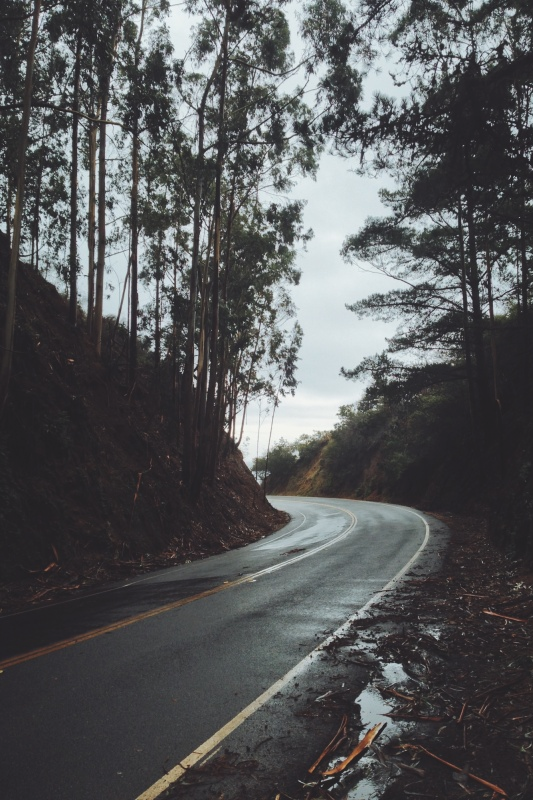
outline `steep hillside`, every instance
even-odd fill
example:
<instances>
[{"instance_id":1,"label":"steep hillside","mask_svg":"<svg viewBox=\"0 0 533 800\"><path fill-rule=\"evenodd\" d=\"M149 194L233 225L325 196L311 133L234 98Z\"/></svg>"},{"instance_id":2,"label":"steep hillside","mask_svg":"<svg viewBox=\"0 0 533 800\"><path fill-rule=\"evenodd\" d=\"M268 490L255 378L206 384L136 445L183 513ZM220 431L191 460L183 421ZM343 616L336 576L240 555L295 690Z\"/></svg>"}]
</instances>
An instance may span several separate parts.
<instances>
[{"instance_id":1,"label":"steep hillside","mask_svg":"<svg viewBox=\"0 0 533 800\"><path fill-rule=\"evenodd\" d=\"M245 543L280 525L285 519L262 499L262 494L238 451L229 452L221 465L215 487L206 487L196 507L192 507L180 483L180 451L176 413L162 403L151 363L144 365L134 390L129 392L119 357L110 353L100 362L95 356L93 347L81 327L73 330L68 324L66 303L55 288L29 267L20 264L18 280L16 335L10 398L0 423L0 576L5 586L0 608L19 590L27 594L32 585L39 594L55 586L78 586L96 580L187 560ZM0 236L1 293L0 310L3 317L8 250L5 236Z\"/></svg>"},{"instance_id":2,"label":"steep hillside","mask_svg":"<svg viewBox=\"0 0 533 800\"><path fill-rule=\"evenodd\" d=\"M508 381L511 391L502 395L502 411L492 437L484 442L474 439L460 383L428 389L400 402L384 401L370 406L344 407L339 414L340 421L330 433L301 438L293 443L279 442L273 448L268 461L268 488L272 493L347 497L403 503L434 511L481 512L486 516L492 538L504 549L533 564L533 432L529 411L523 412L512 393L512 353L516 350L512 338L509 346L501 338L500 349L502 356L508 355L502 375ZM265 474L264 458L260 466Z\"/></svg>"}]
</instances>

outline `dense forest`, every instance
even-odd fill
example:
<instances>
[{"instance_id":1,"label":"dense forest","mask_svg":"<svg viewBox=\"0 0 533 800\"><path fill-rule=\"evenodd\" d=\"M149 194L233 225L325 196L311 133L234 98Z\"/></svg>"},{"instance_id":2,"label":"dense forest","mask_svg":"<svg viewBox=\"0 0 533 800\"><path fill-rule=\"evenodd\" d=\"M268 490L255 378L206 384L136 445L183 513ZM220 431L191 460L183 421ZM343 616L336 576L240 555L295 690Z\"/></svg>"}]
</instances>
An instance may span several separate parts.
<instances>
[{"instance_id":1,"label":"dense forest","mask_svg":"<svg viewBox=\"0 0 533 800\"><path fill-rule=\"evenodd\" d=\"M367 378L363 399L355 407L342 407L335 430L277 444L269 456L256 462L257 471L269 475L270 489L390 499L438 508L480 505L488 509L493 535L505 547L530 559L533 554L533 531L531 303L532 165L533 16L529 4L490 2L425 2L372 4L374 15L366 37L358 10L347 4L314 3L306 28L330 68L326 85L330 106L321 123L343 155L357 157L359 168L385 174L394 180L396 189L381 192L389 214L368 220L362 229L346 238L342 254L350 263L364 263L398 281L398 288L359 300L348 306L356 315L400 323L386 350L342 371L348 379ZM378 46L387 48L400 99L377 95L369 109L345 101L344 85L356 92L355 57L373 57Z\"/></svg>"},{"instance_id":2,"label":"dense forest","mask_svg":"<svg viewBox=\"0 0 533 800\"><path fill-rule=\"evenodd\" d=\"M78 354L65 356L60 368L74 373L79 367L81 332L91 344L100 379L123 399L123 415L142 396L149 405L145 417L158 420L158 436L176 456L176 491L193 506L203 500L241 440L247 405L261 395L273 405L294 388L301 336L289 288L300 280L295 255L311 235L304 225L304 201L288 198L297 176L315 173L322 148L332 147L359 170L390 176L396 188L382 193L389 213L346 239L343 254L349 262L366 262L398 280L398 289L353 303L354 313L401 323L386 352L345 370L347 378L371 377L358 409L342 409L340 425L327 439L328 464L336 463L337 489L407 499L423 497L428 473L448 475L440 497L498 498L498 518L512 507L514 518L494 530L521 552L531 552L531 396L532 390L530 304L532 157L533 15L526 1L317 0L298 6L302 58L292 55L287 0L187 0L181 5L192 27L188 52L178 52L168 29L172 6L165 0L112 0L88 4L73 0L4 0L0 17L0 225L4 232L0 301L4 319L0 355L0 456L6 509L23 501L28 460L21 456L18 433L27 428L20 387L29 353L39 350L41 338L21 309L20 280L24 270L51 278L66 296L64 334ZM75 391L71 408L40 414L27 402L27 413L69 461L69 429L80 409ZM365 76L386 60L398 97L364 97ZM361 467L379 459L384 485L361 487ZM105 300L118 287L114 317L105 316ZM4 509L5 530L18 524ZM275 452L263 469L274 474ZM305 443L308 457L316 443L312 436ZM48 314L63 314L55 303Z\"/></svg>"}]
</instances>

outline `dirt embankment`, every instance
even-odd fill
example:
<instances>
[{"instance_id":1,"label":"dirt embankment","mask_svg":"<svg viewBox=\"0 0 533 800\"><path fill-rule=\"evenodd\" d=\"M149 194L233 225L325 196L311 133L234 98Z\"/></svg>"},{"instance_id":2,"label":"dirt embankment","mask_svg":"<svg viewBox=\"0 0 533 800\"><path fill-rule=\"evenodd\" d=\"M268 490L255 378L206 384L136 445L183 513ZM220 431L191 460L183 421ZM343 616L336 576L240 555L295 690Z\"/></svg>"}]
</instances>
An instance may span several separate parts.
<instances>
[{"instance_id":1,"label":"dirt embankment","mask_svg":"<svg viewBox=\"0 0 533 800\"><path fill-rule=\"evenodd\" d=\"M28 597L43 598L98 582L203 556L250 541L283 524L285 517L268 505L238 451L230 451L221 466L214 486L207 486L197 506L192 506L181 482L179 407L164 397L153 366L146 360L133 391L127 386L123 350L106 346L103 360L96 358L93 346L84 331L84 319L75 330L67 322L67 302L40 274L20 263L18 279L15 345L10 395L0 426L0 608L12 607ZM0 236L0 316L4 310L8 250L5 236Z\"/></svg>"}]
</instances>

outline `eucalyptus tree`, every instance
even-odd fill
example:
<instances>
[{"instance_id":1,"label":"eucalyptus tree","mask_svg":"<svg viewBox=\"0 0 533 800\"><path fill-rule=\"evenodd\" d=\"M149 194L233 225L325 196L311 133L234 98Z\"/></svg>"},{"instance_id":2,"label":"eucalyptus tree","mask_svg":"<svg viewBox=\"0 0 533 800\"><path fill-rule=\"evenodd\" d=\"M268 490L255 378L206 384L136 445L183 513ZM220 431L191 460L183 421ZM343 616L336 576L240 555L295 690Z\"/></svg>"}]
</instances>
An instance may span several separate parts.
<instances>
[{"instance_id":1,"label":"eucalyptus tree","mask_svg":"<svg viewBox=\"0 0 533 800\"><path fill-rule=\"evenodd\" d=\"M191 267L190 276L188 337L184 378L184 479L192 488L192 496L198 496L207 465L212 475L220 438L225 377L226 330L221 331L220 312L230 282L233 229L240 204L253 192L261 191L257 171L250 173L244 170L255 161L263 174L270 172L272 182L280 184L297 162L296 152L303 165L305 150L309 167L312 161L308 141L304 147L297 129L306 116L299 89L289 94L282 93L281 87L291 69L288 26L282 10L283 2L267 3L260 0L246 4L228 1L188 4L190 11L205 10L196 31L193 51L200 73L183 73L181 92L196 121L197 133ZM201 298L201 313L197 316L197 297ZM206 248L201 250L202 230L205 236ZM198 370L195 384L196 352L198 356ZM247 159L247 153L260 153Z\"/></svg>"},{"instance_id":2,"label":"eucalyptus tree","mask_svg":"<svg viewBox=\"0 0 533 800\"><path fill-rule=\"evenodd\" d=\"M37 43L41 4L40 0L35 0L31 20L31 32L27 47L24 89L22 97L22 115L19 128L16 173L16 192L14 217L6 296L6 311L4 328L2 340L2 353L0 361L0 414L3 410L8 396L11 373L15 322L16 294L16 282L20 242L21 238L25 180L25 170L26 152L30 119L33 84L33 74L35 54Z\"/></svg>"},{"instance_id":3,"label":"eucalyptus tree","mask_svg":"<svg viewBox=\"0 0 533 800\"><path fill-rule=\"evenodd\" d=\"M294 306L290 298L290 286L299 284L300 272L295 268L296 245L300 242L304 244L311 233L304 230L302 222L303 204L299 202L263 206L250 200L235 221L231 263L231 274L224 305L224 330L226 346L225 373L226 396L225 409L229 429L238 446L241 442L246 411L250 400L265 395L271 399L275 394L276 379L273 375L276 363L283 360L282 352L295 314ZM237 433L237 416L241 413L241 429Z\"/></svg>"},{"instance_id":4,"label":"eucalyptus tree","mask_svg":"<svg viewBox=\"0 0 533 800\"><path fill-rule=\"evenodd\" d=\"M137 25L131 19L124 29L125 48L120 66L125 85L121 103L124 122L131 137L131 171L130 214L129 222L131 239L130 254L130 294L129 363L130 383L134 385L137 366L137 334L139 305L138 298L138 287L139 235L140 231L139 214L140 153L144 135L151 139L151 150L157 144L170 120L172 96L170 76L171 72L170 58L172 50L166 29L162 26L155 28L166 8L166 3L142 0ZM148 46L142 41L150 24L152 28Z\"/></svg>"}]
</instances>

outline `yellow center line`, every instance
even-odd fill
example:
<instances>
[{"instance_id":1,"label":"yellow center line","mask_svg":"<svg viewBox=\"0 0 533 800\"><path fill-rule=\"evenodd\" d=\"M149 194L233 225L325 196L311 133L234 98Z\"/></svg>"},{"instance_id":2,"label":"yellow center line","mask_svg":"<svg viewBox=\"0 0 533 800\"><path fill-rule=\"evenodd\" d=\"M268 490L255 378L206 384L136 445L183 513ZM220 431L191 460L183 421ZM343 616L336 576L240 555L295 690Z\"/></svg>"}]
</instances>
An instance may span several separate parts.
<instances>
[{"instance_id":1,"label":"yellow center line","mask_svg":"<svg viewBox=\"0 0 533 800\"><path fill-rule=\"evenodd\" d=\"M141 621L181 607L201 599L211 596L229 588L236 586L250 580L250 575L236 580L228 582L195 595L190 596L128 618L58 642L0 661L0 669L11 667L34 659L98 637L105 634L115 631Z\"/></svg>"},{"instance_id":2,"label":"yellow center line","mask_svg":"<svg viewBox=\"0 0 533 800\"><path fill-rule=\"evenodd\" d=\"M285 561L231 581L226 582L206 591L173 602L125 619L55 643L9 658L0 661L0 670L20 664L90 640L105 634L113 632L139 622L179 608L201 599L209 597L227 589L232 588L247 582L253 582L260 576L270 574L332 546L345 537L352 531L358 521L352 512L341 508L340 510L348 515L352 522L347 529L333 538L310 550ZM316 503L315 505L328 506L324 503Z\"/></svg>"}]
</instances>

